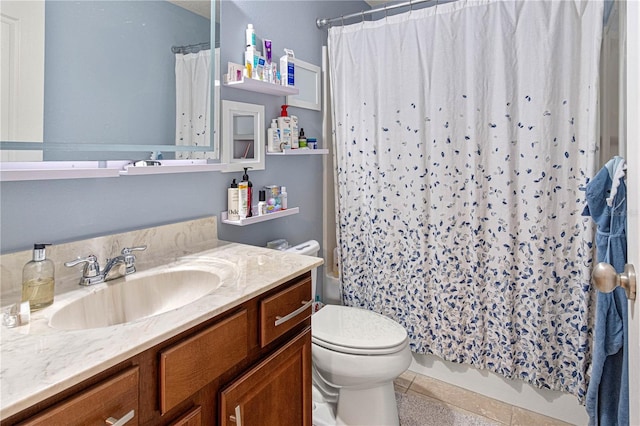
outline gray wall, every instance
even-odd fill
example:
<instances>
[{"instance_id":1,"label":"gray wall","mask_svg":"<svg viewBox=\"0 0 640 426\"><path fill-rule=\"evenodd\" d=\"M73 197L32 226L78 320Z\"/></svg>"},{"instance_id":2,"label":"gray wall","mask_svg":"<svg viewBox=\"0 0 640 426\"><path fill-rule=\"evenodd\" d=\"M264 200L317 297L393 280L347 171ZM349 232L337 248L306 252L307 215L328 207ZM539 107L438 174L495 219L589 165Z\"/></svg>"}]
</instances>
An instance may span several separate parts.
<instances>
[{"instance_id":1,"label":"gray wall","mask_svg":"<svg viewBox=\"0 0 640 426\"><path fill-rule=\"evenodd\" d=\"M92 179L1 183L0 250L4 253L30 249L35 242L59 243L219 214L226 209L226 189L233 178L240 178L243 173L199 173L124 177L109 179ZM339 16L369 8L363 1L223 1L221 15L221 68L225 70L227 61L240 62L244 51L244 31L248 23L253 23L258 37L271 38L278 58L284 47L293 49L298 58L321 66L321 46L326 42L326 31L315 28L315 18ZM322 240L322 156L266 157L266 170L249 173L255 188L270 184L287 185L289 206L300 206L300 214L244 227L219 224L219 238L226 240L263 246L271 239L285 238L294 244L310 239ZM223 87L221 98L265 105L265 126L278 115L285 98L259 94ZM291 112L297 114L307 136L321 136L321 112L291 108Z\"/></svg>"}]
</instances>

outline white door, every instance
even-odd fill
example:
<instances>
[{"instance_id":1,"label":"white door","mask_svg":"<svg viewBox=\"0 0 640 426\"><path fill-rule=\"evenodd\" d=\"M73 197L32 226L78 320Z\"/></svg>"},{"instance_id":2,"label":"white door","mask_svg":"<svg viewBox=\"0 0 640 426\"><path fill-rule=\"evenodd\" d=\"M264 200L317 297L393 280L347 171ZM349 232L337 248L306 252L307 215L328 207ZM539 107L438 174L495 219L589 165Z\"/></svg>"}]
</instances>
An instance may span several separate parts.
<instances>
[{"instance_id":1,"label":"white door","mask_svg":"<svg viewBox=\"0 0 640 426\"><path fill-rule=\"evenodd\" d=\"M0 140L23 142L43 142L44 62L44 1L12 1L2 0L0 4L0 25L1 33L0 76L2 96L2 102L0 106ZM42 151L1 151L1 161L33 161L42 160Z\"/></svg>"},{"instance_id":2,"label":"white door","mask_svg":"<svg viewBox=\"0 0 640 426\"><path fill-rule=\"evenodd\" d=\"M626 18L627 42L626 63L627 61L626 74L627 93L626 100L626 157L628 164L627 176L628 240L628 263L633 264L637 273L640 272L640 127L640 83L638 77L640 73L640 3L635 1L628 1ZM638 296L635 301L629 301L629 343L630 425L640 425L640 299Z\"/></svg>"}]
</instances>

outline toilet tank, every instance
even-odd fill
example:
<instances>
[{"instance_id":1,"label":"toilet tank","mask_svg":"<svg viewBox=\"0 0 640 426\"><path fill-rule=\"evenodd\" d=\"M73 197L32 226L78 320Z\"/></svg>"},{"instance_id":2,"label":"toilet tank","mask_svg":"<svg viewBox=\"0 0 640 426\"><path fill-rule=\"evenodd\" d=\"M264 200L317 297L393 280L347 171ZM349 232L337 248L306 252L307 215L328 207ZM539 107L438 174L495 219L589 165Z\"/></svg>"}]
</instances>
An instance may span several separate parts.
<instances>
[{"instance_id":1,"label":"toilet tank","mask_svg":"<svg viewBox=\"0 0 640 426\"><path fill-rule=\"evenodd\" d=\"M318 256L319 251L320 247L318 242L314 240L310 240L305 242L289 248L284 251L303 255L314 256ZM312 296L315 300L315 296L317 293L317 268L311 269L312 289Z\"/></svg>"}]
</instances>

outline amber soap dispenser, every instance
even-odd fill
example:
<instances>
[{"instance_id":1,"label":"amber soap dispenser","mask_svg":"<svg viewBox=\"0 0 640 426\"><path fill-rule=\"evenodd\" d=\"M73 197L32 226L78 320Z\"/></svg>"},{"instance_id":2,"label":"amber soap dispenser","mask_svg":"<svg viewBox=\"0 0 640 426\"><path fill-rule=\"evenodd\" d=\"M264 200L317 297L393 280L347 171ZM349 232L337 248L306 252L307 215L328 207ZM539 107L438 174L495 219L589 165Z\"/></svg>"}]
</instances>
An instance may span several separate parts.
<instances>
[{"instance_id":1,"label":"amber soap dispenser","mask_svg":"<svg viewBox=\"0 0 640 426\"><path fill-rule=\"evenodd\" d=\"M55 284L54 277L54 262L46 258L45 247L51 244L43 244L34 244L33 255L32 260L25 264L23 270L22 293L22 302L29 301L31 311L42 309L52 304L54 299L54 288Z\"/></svg>"}]
</instances>

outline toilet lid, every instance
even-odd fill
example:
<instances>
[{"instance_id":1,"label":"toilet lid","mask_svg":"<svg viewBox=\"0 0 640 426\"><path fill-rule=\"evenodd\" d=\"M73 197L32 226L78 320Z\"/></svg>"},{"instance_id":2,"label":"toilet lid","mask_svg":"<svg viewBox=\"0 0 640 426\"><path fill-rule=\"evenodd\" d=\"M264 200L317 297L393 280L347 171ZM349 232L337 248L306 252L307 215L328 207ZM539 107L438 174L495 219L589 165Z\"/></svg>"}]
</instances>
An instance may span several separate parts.
<instances>
[{"instance_id":1,"label":"toilet lid","mask_svg":"<svg viewBox=\"0 0 640 426\"><path fill-rule=\"evenodd\" d=\"M402 326L389 318L374 312L359 308L334 305L327 305L312 315L312 337L314 342L329 349L350 353L368 353L372 354L385 353L393 353L405 346L408 342L407 332Z\"/></svg>"}]
</instances>

